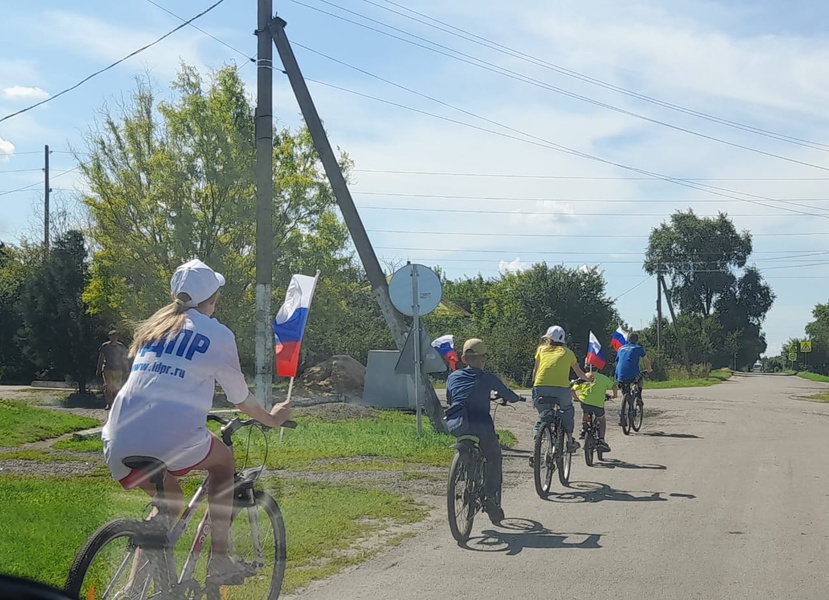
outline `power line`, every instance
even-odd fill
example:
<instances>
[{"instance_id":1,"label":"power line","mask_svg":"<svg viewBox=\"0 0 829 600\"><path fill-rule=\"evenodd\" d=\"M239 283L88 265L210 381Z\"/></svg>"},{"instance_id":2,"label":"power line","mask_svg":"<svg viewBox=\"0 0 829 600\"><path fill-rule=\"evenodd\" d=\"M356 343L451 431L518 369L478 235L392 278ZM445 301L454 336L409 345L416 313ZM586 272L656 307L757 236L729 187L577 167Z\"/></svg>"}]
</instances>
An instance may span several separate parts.
<instances>
[{"instance_id":1,"label":"power line","mask_svg":"<svg viewBox=\"0 0 829 600\"><path fill-rule=\"evenodd\" d=\"M633 291L651 279L654 275L649 275L649 276L629 289L615 297L613 301L614 302L618 300L622 297Z\"/></svg>"},{"instance_id":2,"label":"power line","mask_svg":"<svg viewBox=\"0 0 829 600\"><path fill-rule=\"evenodd\" d=\"M364 2L463 39L549 69L555 72L660 106L734 128L818 150L826 150L829 146L823 143L803 139L744 124L728 119L661 100L657 98L618 86L550 62L520 51L409 8L390 0L382 1L449 28L445 29L423 20L415 18L398 11L384 7L371 0L363 0Z\"/></svg>"},{"instance_id":3,"label":"power line","mask_svg":"<svg viewBox=\"0 0 829 600\"><path fill-rule=\"evenodd\" d=\"M789 207L777 207L732 195L737 194L774 201L774 199L738 191L693 182L630 166L573 149L479 116L480 119L492 122L499 126L520 134L526 137L519 137L432 113L332 84L306 77L307 81L311 82L400 108L473 129L549 149L591 160L641 174L714 195L740 201L803 215L829 219L829 215L803 212ZM816 207L805 207L814 210ZM464 109L456 109L465 112Z\"/></svg>"},{"instance_id":4,"label":"power line","mask_svg":"<svg viewBox=\"0 0 829 600\"><path fill-rule=\"evenodd\" d=\"M233 51L242 56L251 62L256 62L256 58L235 47L221 39L199 27L191 23L185 23L190 25L193 28ZM185 22L185 19L163 6L152 0L146 0L146 1L183 22Z\"/></svg>"},{"instance_id":5,"label":"power line","mask_svg":"<svg viewBox=\"0 0 829 600\"><path fill-rule=\"evenodd\" d=\"M669 204L674 203L678 204L687 203L723 203L721 199L710 198L706 199L687 199L683 198L671 199L610 198L591 199L577 198L522 197L498 196L470 196L446 194L428 194L393 192L362 191L358 188L353 191L353 195L412 198L439 199L509 201L549 202L596 203L646 203ZM769 199L769 201L783 203L810 202L829 202L829 198L789 198L787 199Z\"/></svg>"},{"instance_id":6,"label":"power line","mask_svg":"<svg viewBox=\"0 0 829 600\"><path fill-rule=\"evenodd\" d=\"M5 191L0 192L0 196L2 196L24 191L43 185L43 182L39 182L33 183L16 189Z\"/></svg>"},{"instance_id":7,"label":"power line","mask_svg":"<svg viewBox=\"0 0 829 600\"><path fill-rule=\"evenodd\" d=\"M564 218L574 216L581 216L627 218L652 217L663 218L671 215L664 213L593 213L567 212L536 211L518 210L481 210L446 208L399 207L383 206L370 206L362 205L357 207L363 210L396 211L413 212L440 213L481 214L525 215L542 216L554 216ZM803 213L782 215L778 214L731 214L730 217L751 218L778 218L803 216ZM699 214L699 218L718 218L718 214L708 215ZM829 216L829 215L811 215L815 216Z\"/></svg>"},{"instance_id":8,"label":"power line","mask_svg":"<svg viewBox=\"0 0 829 600\"><path fill-rule=\"evenodd\" d=\"M487 178L549 179L556 180L619 181L662 181L652 177L617 177L583 176L546 175L534 174L507 174L485 173L442 172L428 171L387 170L375 169L358 169L351 170L355 173L390 174L428 176L441 176ZM694 182L705 181L761 181L768 182L791 181L829 181L829 177L795 178L771 178L767 177L759 178L703 178L687 177L683 180Z\"/></svg>"},{"instance_id":9,"label":"power line","mask_svg":"<svg viewBox=\"0 0 829 600\"><path fill-rule=\"evenodd\" d=\"M134 51L113 63L91 74L72 86L61 91L43 100L0 118L0 122L2 122L31 110L52 101L61 96L79 87L93 78L111 69L132 57L142 52L159 43L174 33L211 11L225 0L217 0L215 3L200 13L191 18L154 41Z\"/></svg>"},{"instance_id":10,"label":"power line","mask_svg":"<svg viewBox=\"0 0 829 600\"><path fill-rule=\"evenodd\" d=\"M567 234L559 234L555 233L545 234L524 233L516 234L488 232L437 231L392 230L380 229L366 229L371 233L422 235L469 236L501 237L506 236L560 238L601 239L649 239L649 235L611 234L583 234L579 233ZM828 232L778 232L774 233L751 233L752 237L780 237L829 236Z\"/></svg>"},{"instance_id":11,"label":"power line","mask_svg":"<svg viewBox=\"0 0 829 600\"><path fill-rule=\"evenodd\" d=\"M575 99L626 115L702 138L748 151L813 168L829 171L829 167L814 164L754 148L658 120L581 95L499 66L393 26L325 0L319 1L367 20L441 48L458 55L456 56L412 41L366 25L296 0L291 0L293 3L344 21L428 50L500 75Z\"/></svg>"}]
</instances>

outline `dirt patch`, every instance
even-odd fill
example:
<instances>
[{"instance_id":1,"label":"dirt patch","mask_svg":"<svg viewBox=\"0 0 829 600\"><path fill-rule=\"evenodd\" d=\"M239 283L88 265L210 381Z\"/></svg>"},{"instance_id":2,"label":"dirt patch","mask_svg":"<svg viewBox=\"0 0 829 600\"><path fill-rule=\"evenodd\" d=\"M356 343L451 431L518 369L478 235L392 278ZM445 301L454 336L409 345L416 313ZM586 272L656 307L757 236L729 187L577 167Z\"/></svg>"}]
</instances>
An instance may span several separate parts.
<instances>
[{"instance_id":1,"label":"dirt patch","mask_svg":"<svg viewBox=\"0 0 829 600\"><path fill-rule=\"evenodd\" d=\"M25 475L41 477L70 477L82 475L91 475L101 472L103 461L75 462L64 461L60 462L47 462L31 460L11 459L9 460L0 460L0 475Z\"/></svg>"},{"instance_id":2,"label":"dirt patch","mask_svg":"<svg viewBox=\"0 0 829 600\"><path fill-rule=\"evenodd\" d=\"M337 355L325 361L306 370L299 380L300 387L313 394L350 395L362 396L365 382L365 376L366 368L359 362L347 355Z\"/></svg>"}]
</instances>

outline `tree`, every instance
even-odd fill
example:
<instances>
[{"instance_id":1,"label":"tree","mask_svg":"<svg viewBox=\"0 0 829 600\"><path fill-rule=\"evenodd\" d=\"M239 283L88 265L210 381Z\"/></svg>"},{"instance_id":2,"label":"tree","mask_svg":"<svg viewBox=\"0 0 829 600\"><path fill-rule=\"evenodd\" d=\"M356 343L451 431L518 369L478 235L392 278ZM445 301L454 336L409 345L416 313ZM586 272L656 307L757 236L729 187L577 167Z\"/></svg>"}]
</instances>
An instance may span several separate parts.
<instances>
[{"instance_id":1,"label":"tree","mask_svg":"<svg viewBox=\"0 0 829 600\"><path fill-rule=\"evenodd\" d=\"M683 337L689 350L691 362L700 360L715 367L732 366L735 360L739 369L753 365L767 347L761 325L776 296L755 267L745 267L752 251L752 241L749 232L738 233L730 219L722 212L715 218L699 218L690 210L686 212L678 211L672 215L670 223L664 223L651 232L644 267L649 274L664 274L670 282L672 303L682 312L678 318L684 331Z\"/></svg>"},{"instance_id":2,"label":"tree","mask_svg":"<svg viewBox=\"0 0 829 600\"><path fill-rule=\"evenodd\" d=\"M148 83L140 81L128 104L121 106L118 115L106 110L97 128L88 134L89 161L81 166L91 192L85 199L93 222L94 257L91 281L85 297L94 311L118 319L135 320L145 318L169 299L168 279L177 265L193 257L199 257L227 277L217 315L237 334L243 365L252 365L255 268L254 110L236 70L228 67L215 72L208 83L194 68L184 65L173 87L174 99L160 103ZM295 132L280 128L274 138L274 254L273 302L279 305L292 272L336 271L350 263L350 255L344 250L348 232L334 214L335 201L319 163L307 130Z\"/></svg>"},{"instance_id":3,"label":"tree","mask_svg":"<svg viewBox=\"0 0 829 600\"><path fill-rule=\"evenodd\" d=\"M83 235L77 231L71 231L56 239L48 257L35 271L25 287L22 298L23 316L27 325L26 351L43 373L55 377L68 377L77 382L81 393L86 393L86 385L95 368L98 344L104 337L104 322L88 313L88 308L82 298L83 292L89 281L88 255Z\"/></svg>"},{"instance_id":4,"label":"tree","mask_svg":"<svg viewBox=\"0 0 829 600\"><path fill-rule=\"evenodd\" d=\"M41 261L42 254L40 250L29 247L17 247L0 243L0 383L29 383L35 378L35 365L24 353L22 347L22 339L25 334L23 323L23 304L21 299L30 271Z\"/></svg>"}]
</instances>

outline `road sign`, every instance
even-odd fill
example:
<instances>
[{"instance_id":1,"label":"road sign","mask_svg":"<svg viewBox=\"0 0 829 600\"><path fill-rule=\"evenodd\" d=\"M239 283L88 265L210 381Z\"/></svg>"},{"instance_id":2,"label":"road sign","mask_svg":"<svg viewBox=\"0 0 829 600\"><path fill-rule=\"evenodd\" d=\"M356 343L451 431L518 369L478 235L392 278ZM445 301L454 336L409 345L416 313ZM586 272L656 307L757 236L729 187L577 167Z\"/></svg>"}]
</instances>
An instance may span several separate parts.
<instances>
[{"instance_id":1,"label":"road sign","mask_svg":"<svg viewBox=\"0 0 829 600\"><path fill-rule=\"evenodd\" d=\"M798 354L795 352L789 352L788 355L788 360L791 362L796 362L798 357Z\"/></svg>"},{"instance_id":2,"label":"road sign","mask_svg":"<svg viewBox=\"0 0 829 600\"><path fill-rule=\"evenodd\" d=\"M447 367L444 360L431 345L425 331L421 328L421 337L420 346L422 371L428 373L437 373L446 371ZM395 373L400 374L415 374L414 347L414 336L410 332L400 353L398 361L395 367Z\"/></svg>"},{"instance_id":3,"label":"road sign","mask_svg":"<svg viewBox=\"0 0 829 600\"><path fill-rule=\"evenodd\" d=\"M425 266L417 264L408 264L394 273L389 283L389 294L391 302L398 311L408 316L414 316L416 307L419 316L427 315L432 312L439 306L442 295L442 287L439 277L432 270Z\"/></svg>"},{"instance_id":4,"label":"road sign","mask_svg":"<svg viewBox=\"0 0 829 600\"><path fill-rule=\"evenodd\" d=\"M810 341L801 341L800 344L800 352L805 353L811 353L812 351L812 342Z\"/></svg>"}]
</instances>

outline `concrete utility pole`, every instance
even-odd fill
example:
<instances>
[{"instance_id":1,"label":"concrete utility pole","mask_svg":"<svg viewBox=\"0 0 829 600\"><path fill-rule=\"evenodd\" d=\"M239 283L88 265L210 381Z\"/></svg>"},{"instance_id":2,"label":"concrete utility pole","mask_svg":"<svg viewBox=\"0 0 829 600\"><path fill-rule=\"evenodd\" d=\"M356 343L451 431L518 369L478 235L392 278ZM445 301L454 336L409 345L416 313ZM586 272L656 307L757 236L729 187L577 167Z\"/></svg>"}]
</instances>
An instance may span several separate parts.
<instances>
[{"instance_id":1,"label":"concrete utility pole","mask_svg":"<svg viewBox=\"0 0 829 600\"><path fill-rule=\"evenodd\" d=\"M690 377L692 376L692 372L689 358L685 344L679 330L671 300L669 291L660 272L659 276L659 280L665 293L666 301L677 338L688 375Z\"/></svg>"},{"instance_id":2,"label":"concrete utility pole","mask_svg":"<svg viewBox=\"0 0 829 600\"><path fill-rule=\"evenodd\" d=\"M399 350L403 348L408 328L401 314L394 309L389 298L387 280L371 244L323 126L284 30L287 22L277 17L272 20L272 36L283 65L318 153L347 226L373 289L373 294L377 300ZM435 392L427 376L423 374L416 383L425 400L424 407L436 432L446 432L442 408Z\"/></svg>"},{"instance_id":3,"label":"concrete utility pole","mask_svg":"<svg viewBox=\"0 0 829 600\"><path fill-rule=\"evenodd\" d=\"M49 167L50 151L49 146L45 144L44 149L44 248L46 253L48 254L50 247L50 194L51 190L50 185L50 165Z\"/></svg>"},{"instance_id":4,"label":"concrete utility pole","mask_svg":"<svg viewBox=\"0 0 829 600\"><path fill-rule=\"evenodd\" d=\"M661 353L662 329L662 304L661 281L661 272L658 271L657 284L657 298L656 302L657 316L657 351Z\"/></svg>"},{"instance_id":5,"label":"concrete utility pole","mask_svg":"<svg viewBox=\"0 0 829 600\"><path fill-rule=\"evenodd\" d=\"M256 278L255 301L255 394L259 402L267 408L271 406L272 388L273 338L270 326L273 266L273 148L272 101L272 65L273 49L270 31L272 16L272 0L258 0L258 17L256 34L258 38L257 85L257 103L255 116L256 178Z\"/></svg>"}]
</instances>

